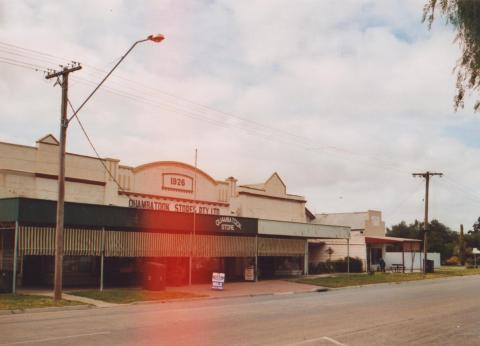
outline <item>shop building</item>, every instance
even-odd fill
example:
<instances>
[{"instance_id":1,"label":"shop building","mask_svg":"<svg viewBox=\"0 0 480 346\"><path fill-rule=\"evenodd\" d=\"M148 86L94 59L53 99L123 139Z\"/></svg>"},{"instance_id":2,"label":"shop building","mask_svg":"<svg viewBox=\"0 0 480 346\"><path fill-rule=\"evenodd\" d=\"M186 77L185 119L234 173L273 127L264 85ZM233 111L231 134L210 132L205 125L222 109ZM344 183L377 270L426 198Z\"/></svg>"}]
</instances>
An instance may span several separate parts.
<instances>
[{"instance_id":1,"label":"shop building","mask_svg":"<svg viewBox=\"0 0 480 346\"><path fill-rule=\"evenodd\" d=\"M337 239L349 237L350 227L309 223L311 215L305 207L306 198L287 193L286 185L276 172L263 183L239 185L233 176L223 180L217 180L198 168L181 162L161 161L134 167L122 165L119 160L107 158L100 160L93 157L68 153L66 157L66 181L64 286L96 285L101 281L107 285L136 284L144 263L148 261L163 262L167 268L167 279L172 284L185 284L189 256L193 258L192 270L194 282L208 281L212 271L225 271L228 280L240 280L244 278L245 269L254 266L260 279L275 276L308 273L308 239ZM50 285L53 277L54 236L59 142L50 134L36 141L35 147L0 142L0 271L12 273L15 285Z\"/></svg>"},{"instance_id":2,"label":"shop building","mask_svg":"<svg viewBox=\"0 0 480 346\"><path fill-rule=\"evenodd\" d=\"M396 263L405 266L405 252L411 253L420 250L421 241L414 239L387 237L386 232L385 223L382 219L382 215L381 211L373 210L363 212L316 214L312 222L313 224L335 225L337 226L342 225L350 228L350 238L346 239L336 239L312 240L311 243L316 244L315 248L310 250L310 263L314 263L338 260L343 259L348 256L358 258L362 261L364 270L377 270L381 259L385 260L387 251L392 250L399 251L402 255L401 260Z\"/></svg>"}]
</instances>

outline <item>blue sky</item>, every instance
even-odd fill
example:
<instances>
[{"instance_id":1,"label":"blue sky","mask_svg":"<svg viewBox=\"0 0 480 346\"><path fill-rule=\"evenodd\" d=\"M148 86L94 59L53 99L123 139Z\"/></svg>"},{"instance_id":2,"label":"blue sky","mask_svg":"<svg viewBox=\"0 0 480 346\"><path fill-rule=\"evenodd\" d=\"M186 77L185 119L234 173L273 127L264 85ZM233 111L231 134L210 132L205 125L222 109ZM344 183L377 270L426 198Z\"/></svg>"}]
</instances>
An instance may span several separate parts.
<instances>
[{"instance_id":1,"label":"blue sky","mask_svg":"<svg viewBox=\"0 0 480 346\"><path fill-rule=\"evenodd\" d=\"M446 135L451 137L457 140L465 145L469 147L478 148L480 147L480 122L474 118L466 121L464 123L456 125L452 125L445 128Z\"/></svg>"},{"instance_id":2,"label":"blue sky","mask_svg":"<svg viewBox=\"0 0 480 346\"><path fill-rule=\"evenodd\" d=\"M242 183L262 182L276 170L285 182L290 193L305 195L313 212L340 212L373 209L383 210L387 224L422 218L423 186L409 174L421 170L444 171L446 179L432 182L432 215L456 230L462 222L468 227L477 219L480 202L478 180L480 150L477 139L479 119L472 111L470 98L464 110L453 113L454 79L452 69L459 55L452 30L440 21L429 32L421 20L423 1L412 0L290 1L152 1L136 2L109 0L105 1L0 1L0 58L12 58L49 67L73 59L83 63L84 69L72 75L70 95L74 105L78 105L102 77L101 70L111 67L133 42L151 33L162 32L167 38L160 45L139 45L83 111L81 117L101 155L120 159L124 165L137 165L158 160L175 160L193 163L194 148L199 148L199 167L218 179L234 176ZM47 133L57 134L60 93L37 72L0 62L0 140L30 145ZM69 130L68 151L93 154L77 125L73 124ZM25 56L11 55L22 51Z\"/></svg>"}]
</instances>

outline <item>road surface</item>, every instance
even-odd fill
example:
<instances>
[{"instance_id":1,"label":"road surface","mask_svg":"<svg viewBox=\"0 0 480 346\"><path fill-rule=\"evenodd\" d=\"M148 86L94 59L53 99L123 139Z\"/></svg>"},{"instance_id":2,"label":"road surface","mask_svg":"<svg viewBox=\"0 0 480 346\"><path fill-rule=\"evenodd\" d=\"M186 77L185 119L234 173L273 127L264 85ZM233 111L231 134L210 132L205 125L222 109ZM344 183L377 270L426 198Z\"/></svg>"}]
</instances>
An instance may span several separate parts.
<instances>
[{"instance_id":1,"label":"road surface","mask_svg":"<svg viewBox=\"0 0 480 346\"><path fill-rule=\"evenodd\" d=\"M166 303L153 303L83 310L17 314L0 316L0 345L221 345L451 345L480 345L480 275L444 279L348 288L320 293L311 293Z\"/></svg>"}]
</instances>

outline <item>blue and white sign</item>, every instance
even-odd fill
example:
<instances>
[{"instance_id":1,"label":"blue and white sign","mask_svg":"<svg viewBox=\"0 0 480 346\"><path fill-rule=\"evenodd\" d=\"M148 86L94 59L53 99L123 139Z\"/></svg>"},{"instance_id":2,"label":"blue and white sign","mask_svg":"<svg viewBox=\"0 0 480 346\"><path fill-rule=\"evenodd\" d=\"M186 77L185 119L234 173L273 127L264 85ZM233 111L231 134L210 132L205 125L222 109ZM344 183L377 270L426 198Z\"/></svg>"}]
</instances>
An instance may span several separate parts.
<instances>
[{"instance_id":1,"label":"blue and white sign","mask_svg":"<svg viewBox=\"0 0 480 346\"><path fill-rule=\"evenodd\" d=\"M224 290L225 274L226 273L218 273L214 272L213 274L212 272L212 289L217 290Z\"/></svg>"}]
</instances>

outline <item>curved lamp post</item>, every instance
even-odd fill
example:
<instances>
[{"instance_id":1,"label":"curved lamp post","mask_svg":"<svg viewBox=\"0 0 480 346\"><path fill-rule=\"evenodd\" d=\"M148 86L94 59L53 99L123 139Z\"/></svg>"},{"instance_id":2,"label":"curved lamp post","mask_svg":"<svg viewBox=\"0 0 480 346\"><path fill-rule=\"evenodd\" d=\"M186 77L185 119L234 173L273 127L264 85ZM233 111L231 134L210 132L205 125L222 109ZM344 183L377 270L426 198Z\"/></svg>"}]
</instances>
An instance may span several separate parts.
<instances>
[{"instance_id":1,"label":"curved lamp post","mask_svg":"<svg viewBox=\"0 0 480 346\"><path fill-rule=\"evenodd\" d=\"M68 98L67 99L68 81L68 73L72 71L82 69L79 65L69 71L65 69L63 71L46 76L47 79L62 75L63 77L62 90L62 114L60 130L59 156L60 156L59 164L58 187L58 194L56 220L56 230L55 237L56 241L55 262L54 285L54 301L61 300L62 294L62 286L63 258L64 246L63 242L64 220L64 207L65 185L65 153L66 133L69 122L73 119L107 79L133 49L138 44L147 41L158 43L164 40L164 36L160 34L150 35L146 38L135 42L133 44L88 96L70 118L67 118L66 114Z\"/></svg>"},{"instance_id":2,"label":"curved lamp post","mask_svg":"<svg viewBox=\"0 0 480 346\"><path fill-rule=\"evenodd\" d=\"M114 66L107 74L103 79L95 88L85 100L77 109L72 116L68 118L68 122L70 122L90 99L113 72L121 63L134 48L137 44L142 43L147 41L151 41L157 43L161 42L166 38L161 34L154 35L150 35L145 39L139 40L133 43L133 44Z\"/></svg>"}]
</instances>

